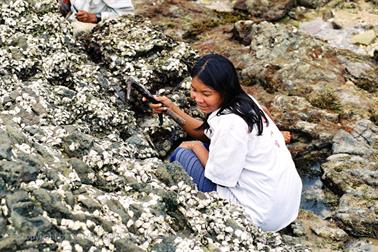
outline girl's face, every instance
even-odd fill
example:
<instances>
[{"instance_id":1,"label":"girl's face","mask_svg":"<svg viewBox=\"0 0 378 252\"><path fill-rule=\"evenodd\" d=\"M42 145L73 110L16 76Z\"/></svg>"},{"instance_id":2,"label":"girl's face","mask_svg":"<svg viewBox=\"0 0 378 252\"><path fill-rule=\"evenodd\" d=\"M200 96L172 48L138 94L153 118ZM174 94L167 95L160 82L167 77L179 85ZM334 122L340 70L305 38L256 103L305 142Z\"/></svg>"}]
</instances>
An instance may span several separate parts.
<instances>
[{"instance_id":1,"label":"girl's face","mask_svg":"<svg viewBox=\"0 0 378 252\"><path fill-rule=\"evenodd\" d=\"M195 101L197 105L198 109L207 114L212 112L216 110L220 107L222 101L220 93L215 90L212 88L204 84L199 78L195 77L192 79L191 92L191 96Z\"/></svg>"}]
</instances>

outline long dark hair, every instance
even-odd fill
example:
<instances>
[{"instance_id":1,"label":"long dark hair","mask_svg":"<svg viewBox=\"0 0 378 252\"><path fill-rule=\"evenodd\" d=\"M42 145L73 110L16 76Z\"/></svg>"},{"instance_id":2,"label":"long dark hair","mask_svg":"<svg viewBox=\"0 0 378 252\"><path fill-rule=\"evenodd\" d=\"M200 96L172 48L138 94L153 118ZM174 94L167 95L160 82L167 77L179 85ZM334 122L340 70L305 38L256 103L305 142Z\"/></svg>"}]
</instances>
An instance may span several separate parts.
<instances>
[{"instance_id":1,"label":"long dark hair","mask_svg":"<svg viewBox=\"0 0 378 252\"><path fill-rule=\"evenodd\" d=\"M231 61L224 57L218 54L208 54L203 56L196 62L191 71L191 78L197 77L206 85L219 92L222 100L220 108L216 115L216 116L233 113L244 119L248 126L249 132L252 132L253 126L256 124L258 131L258 135L261 135L263 131L263 122L269 123L264 113L253 100L241 87L237 73L235 68ZM209 129L209 125L207 121L209 114L208 114L205 121L198 129Z\"/></svg>"}]
</instances>

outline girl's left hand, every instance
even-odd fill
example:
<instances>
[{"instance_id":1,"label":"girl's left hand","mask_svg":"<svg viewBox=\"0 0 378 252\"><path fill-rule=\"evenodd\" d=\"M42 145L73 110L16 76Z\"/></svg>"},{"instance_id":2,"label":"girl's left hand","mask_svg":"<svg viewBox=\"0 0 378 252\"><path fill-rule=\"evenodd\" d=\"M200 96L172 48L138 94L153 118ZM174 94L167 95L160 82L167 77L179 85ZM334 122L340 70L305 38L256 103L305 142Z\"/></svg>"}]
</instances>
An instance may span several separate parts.
<instances>
[{"instance_id":1,"label":"girl's left hand","mask_svg":"<svg viewBox=\"0 0 378 252\"><path fill-rule=\"evenodd\" d=\"M179 147L180 147L192 150L193 149L197 146L201 145L201 146L203 145L202 142L198 141L185 141L181 143Z\"/></svg>"},{"instance_id":2,"label":"girl's left hand","mask_svg":"<svg viewBox=\"0 0 378 252\"><path fill-rule=\"evenodd\" d=\"M209 152L207 148L205 147L201 141L183 141L179 147L185 148L190 150L196 155L203 167L205 167L208 160Z\"/></svg>"}]
</instances>

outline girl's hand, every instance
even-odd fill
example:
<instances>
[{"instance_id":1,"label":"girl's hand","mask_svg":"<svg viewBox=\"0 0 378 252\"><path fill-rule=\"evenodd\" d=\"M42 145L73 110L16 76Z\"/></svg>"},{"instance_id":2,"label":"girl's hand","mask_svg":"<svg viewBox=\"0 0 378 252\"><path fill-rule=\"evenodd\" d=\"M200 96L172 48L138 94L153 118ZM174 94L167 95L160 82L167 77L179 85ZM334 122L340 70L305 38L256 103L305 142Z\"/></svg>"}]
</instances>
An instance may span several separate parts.
<instances>
[{"instance_id":1,"label":"girl's hand","mask_svg":"<svg viewBox=\"0 0 378 252\"><path fill-rule=\"evenodd\" d=\"M181 143L179 147L180 147L192 150L194 149L201 148L203 147L204 149L203 143L200 141L185 141Z\"/></svg>"},{"instance_id":2,"label":"girl's hand","mask_svg":"<svg viewBox=\"0 0 378 252\"><path fill-rule=\"evenodd\" d=\"M154 97L157 101L162 102L157 104L151 103L150 102L149 107L156 113L162 113L166 112L167 109L173 110L174 106L176 106L168 97L164 96L154 96ZM143 101L146 101L145 97L144 99L143 97Z\"/></svg>"},{"instance_id":3,"label":"girl's hand","mask_svg":"<svg viewBox=\"0 0 378 252\"><path fill-rule=\"evenodd\" d=\"M180 147L192 150L194 145L195 145L195 142L197 141L185 141L181 143L179 147Z\"/></svg>"},{"instance_id":4,"label":"girl's hand","mask_svg":"<svg viewBox=\"0 0 378 252\"><path fill-rule=\"evenodd\" d=\"M201 141L183 141L179 147L188 149L192 151L197 157L202 165L205 167L208 160L209 152L206 148Z\"/></svg>"},{"instance_id":5,"label":"girl's hand","mask_svg":"<svg viewBox=\"0 0 378 252\"><path fill-rule=\"evenodd\" d=\"M284 138L286 144L290 143L291 139L291 135L290 131L281 131L282 134Z\"/></svg>"},{"instance_id":6,"label":"girl's hand","mask_svg":"<svg viewBox=\"0 0 378 252\"><path fill-rule=\"evenodd\" d=\"M96 23L97 21L97 19L96 14L87 12L88 11L80 10L79 11L76 15L77 20L81 22L90 23Z\"/></svg>"}]
</instances>

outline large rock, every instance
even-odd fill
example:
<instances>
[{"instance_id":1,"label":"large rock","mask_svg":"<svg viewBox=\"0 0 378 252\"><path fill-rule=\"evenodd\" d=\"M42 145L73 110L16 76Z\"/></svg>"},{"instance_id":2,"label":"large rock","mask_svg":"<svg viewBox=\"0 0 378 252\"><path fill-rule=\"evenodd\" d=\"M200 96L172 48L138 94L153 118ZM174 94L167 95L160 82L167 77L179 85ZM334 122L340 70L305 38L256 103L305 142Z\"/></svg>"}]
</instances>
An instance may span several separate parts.
<instances>
[{"instance_id":1,"label":"large rock","mask_svg":"<svg viewBox=\"0 0 378 252\"><path fill-rule=\"evenodd\" d=\"M378 69L376 63L369 57L359 55L351 51L336 49L325 42L307 35L290 26L265 22L240 21L235 24L234 31L235 37L244 44L251 43L249 56L241 55L234 60L247 66L240 70L243 83L251 85L251 90L259 91L258 97L265 101L278 125L281 129L289 129L292 133L292 142L289 146L299 169L315 159L322 163L326 157L326 162L321 165L324 172L323 179L324 185L338 195L339 199L333 214L327 216L336 222L338 227L353 236L368 236L376 239L377 219L377 206L376 173L377 169L376 156L376 111L378 111L378 97L376 92L378 85ZM318 236L322 236L324 230L313 230Z\"/></svg>"},{"instance_id":2,"label":"large rock","mask_svg":"<svg viewBox=\"0 0 378 252\"><path fill-rule=\"evenodd\" d=\"M377 212L378 206L378 179L378 164L377 160L378 150L378 127L368 120L361 120L356 124L351 133L348 133L342 130L334 137L333 151L334 155L330 156L322 166L324 171L323 178L328 185L332 189L341 196L338 208L336 209L334 217L344 229L355 236L365 236L377 238L378 220Z\"/></svg>"},{"instance_id":3,"label":"large rock","mask_svg":"<svg viewBox=\"0 0 378 252\"><path fill-rule=\"evenodd\" d=\"M323 6L332 0L314 0L316 1L312 0L299 0L297 1L298 5L300 5L311 8L317 8Z\"/></svg>"},{"instance_id":4,"label":"large rock","mask_svg":"<svg viewBox=\"0 0 378 252\"><path fill-rule=\"evenodd\" d=\"M295 6L295 1L291 0L270 1L268 0L239 0L234 2L234 8L248 11L253 17L269 21L274 21L278 20L282 18L289 12L291 8Z\"/></svg>"},{"instance_id":5,"label":"large rock","mask_svg":"<svg viewBox=\"0 0 378 252\"><path fill-rule=\"evenodd\" d=\"M343 230L337 226L335 222L330 222L321 218L310 211L301 210L297 219L288 227L291 231L291 236L284 235L284 240L289 243L300 243L309 246L315 250L332 251L343 251L343 248L345 248L344 242L348 240L348 234Z\"/></svg>"},{"instance_id":6,"label":"large rock","mask_svg":"<svg viewBox=\"0 0 378 252\"><path fill-rule=\"evenodd\" d=\"M234 25L238 39L246 42L250 41L250 54L236 57L236 62L242 62L245 66L241 71L242 83L261 87L272 96L269 106L275 119L279 122L281 128L290 129L299 136L299 140L311 144L314 140L322 139L319 146L330 146L330 140L336 133L341 125L347 126L350 122L363 118L374 118L378 107L378 98L375 94L378 83L377 66L370 58L358 55L345 50L338 50L331 47L325 42L309 36L300 32L294 27L266 22L256 23L248 21L240 21ZM309 107L309 103L313 107L314 113L304 107ZM309 141L304 139L310 135Z\"/></svg>"}]
</instances>

